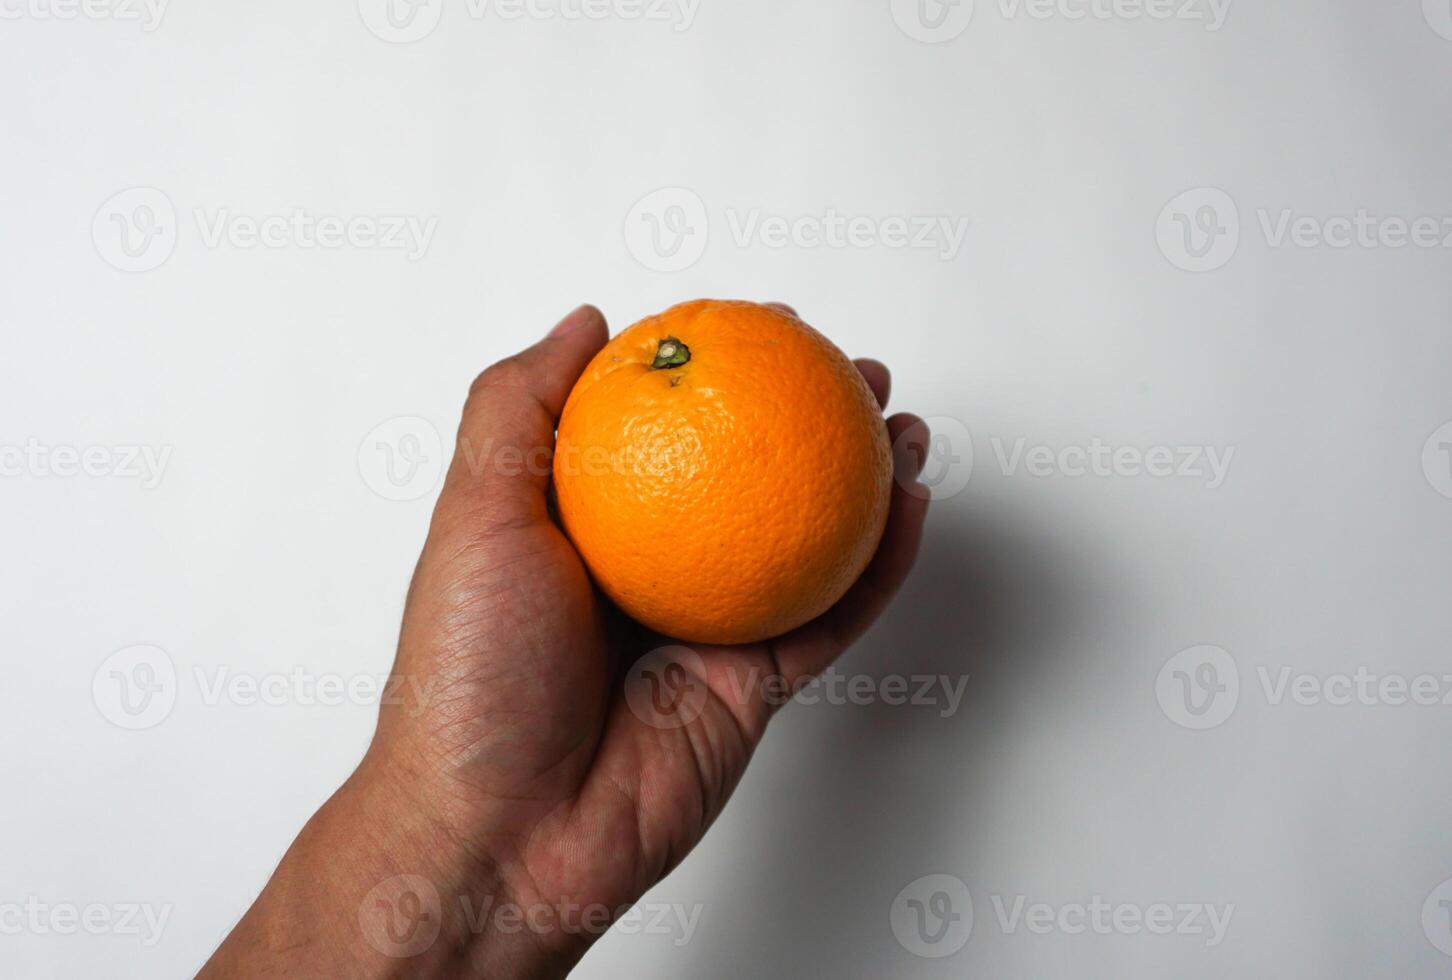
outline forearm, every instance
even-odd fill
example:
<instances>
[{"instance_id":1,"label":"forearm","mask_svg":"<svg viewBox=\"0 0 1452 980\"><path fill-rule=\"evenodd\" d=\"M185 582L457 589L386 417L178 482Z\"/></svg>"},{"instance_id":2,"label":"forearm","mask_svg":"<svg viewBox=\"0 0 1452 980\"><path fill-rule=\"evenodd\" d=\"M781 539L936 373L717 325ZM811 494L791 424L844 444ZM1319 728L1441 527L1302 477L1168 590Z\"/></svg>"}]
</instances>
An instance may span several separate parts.
<instances>
[{"instance_id":1,"label":"forearm","mask_svg":"<svg viewBox=\"0 0 1452 980\"><path fill-rule=\"evenodd\" d=\"M431 977L547 978L563 976L577 958L525 930L508 934L495 928L489 912L509 899L498 867L478 854L469 854L433 826L425 813L367 761L304 827L254 904L201 971L201 978L272 976Z\"/></svg>"}]
</instances>

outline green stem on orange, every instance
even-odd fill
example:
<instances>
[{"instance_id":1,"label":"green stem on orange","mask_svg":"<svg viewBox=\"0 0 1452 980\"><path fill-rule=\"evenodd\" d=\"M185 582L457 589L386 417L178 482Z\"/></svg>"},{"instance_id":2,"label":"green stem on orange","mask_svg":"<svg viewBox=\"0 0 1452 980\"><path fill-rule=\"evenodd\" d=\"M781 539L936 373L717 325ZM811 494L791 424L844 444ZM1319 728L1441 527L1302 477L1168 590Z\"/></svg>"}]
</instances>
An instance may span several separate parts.
<instances>
[{"instance_id":1,"label":"green stem on orange","mask_svg":"<svg viewBox=\"0 0 1452 980\"><path fill-rule=\"evenodd\" d=\"M656 356L651 365L651 369L662 369L679 367L687 363L691 358L690 350L685 344L673 337L667 337L659 343Z\"/></svg>"}]
</instances>

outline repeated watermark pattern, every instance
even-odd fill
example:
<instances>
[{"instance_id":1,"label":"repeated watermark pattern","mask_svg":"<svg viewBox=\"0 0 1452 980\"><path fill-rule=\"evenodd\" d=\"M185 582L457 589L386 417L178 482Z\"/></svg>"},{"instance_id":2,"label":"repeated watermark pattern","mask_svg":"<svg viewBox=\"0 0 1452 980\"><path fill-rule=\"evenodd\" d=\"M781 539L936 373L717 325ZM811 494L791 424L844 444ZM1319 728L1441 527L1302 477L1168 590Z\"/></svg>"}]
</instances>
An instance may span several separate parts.
<instances>
[{"instance_id":1,"label":"repeated watermark pattern","mask_svg":"<svg viewBox=\"0 0 1452 980\"><path fill-rule=\"evenodd\" d=\"M1436 429L1424 443L1421 459L1423 472L1429 485L1442 497L1452 500L1452 421L1448 421Z\"/></svg>"},{"instance_id":2,"label":"repeated watermark pattern","mask_svg":"<svg viewBox=\"0 0 1452 980\"><path fill-rule=\"evenodd\" d=\"M684 728L698 719L705 709L710 697L710 691L705 681L706 665L702 657L693 649L678 644L652 650L635 662L626 675L624 689L626 703L637 718L654 728L665 730Z\"/></svg>"},{"instance_id":3,"label":"repeated watermark pattern","mask_svg":"<svg viewBox=\"0 0 1452 980\"><path fill-rule=\"evenodd\" d=\"M463 16L467 21L509 23L521 21L596 22L602 21L639 22L667 24L675 32L689 31L698 16L701 0L460 0L456 3L450 0L451 16ZM445 18L445 0L358 0L358 10L364 24L378 39L395 44L407 44L422 40L435 32Z\"/></svg>"},{"instance_id":4,"label":"repeated watermark pattern","mask_svg":"<svg viewBox=\"0 0 1452 980\"><path fill-rule=\"evenodd\" d=\"M1003 934L1010 935L1023 931L1039 936L1057 934L1066 936L1093 935L1143 935L1191 937L1202 939L1206 947L1215 947L1224 942L1236 907L1234 903L1174 902L1154 902L1143 905L1131 902L1110 903L1096 893L1087 903L1073 902L1058 904L1029 901L1025 895L991 896L996 921Z\"/></svg>"},{"instance_id":5,"label":"repeated watermark pattern","mask_svg":"<svg viewBox=\"0 0 1452 980\"><path fill-rule=\"evenodd\" d=\"M1024 436L1010 442L994 436L990 440L1002 476L1013 477L1020 473L1037 479L1056 478L1078 479L1095 478L1182 480L1203 484L1206 489L1215 490L1224 484L1235 454L1235 446L1168 445L1140 446L1109 444L1097 436L1084 445L1049 446L1042 444L1030 445Z\"/></svg>"},{"instance_id":6,"label":"repeated watermark pattern","mask_svg":"<svg viewBox=\"0 0 1452 980\"><path fill-rule=\"evenodd\" d=\"M438 217L406 214L333 215L299 207L273 214L255 215L222 207L191 210L199 243L206 249L267 250L348 250L402 252L409 261L418 261L427 256L438 228ZM165 192L153 187L131 187L112 196L97 211L92 224L92 241L103 260L118 270L135 273L156 270L170 258L178 245L182 225L172 200Z\"/></svg>"},{"instance_id":7,"label":"repeated watermark pattern","mask_svg":"<svg viewBox=\"0 0 1452 980\"><path fill-rule=\"evenodd\" d=\"M960 420L947 416L928 416L924 421L930 436L919 454L921 467L915 479L899 481L908 493L941 501L963 493L973 478L977 458L989 459L1003 479L1146 480L1183 483L1218 491L1227 482L1236 453L1235 445L1115 443L1097 436L1081 444L1051 444L1029 440L1028 436L989 436L989 455L976 454L974 436ZM691 445L688 437L668 452L599 446L573 446L559 457L548 444L525 448L487 438L481 444L465 438L455 448L456 464L472 475L550 477L555 471L587 476L626 474L642 477L663 476L678 467ZM358 469L365 486L388 501L415 501L427 496L438 488L448 464L440 430L431 420L416 416L399 416L375 426L358 445ZM900 436L893 453L919 452L905 445L913 436L911 429Z\"/></svg>"},{"instance_id":8,"label":"repeated watermark pattern","mask_svg":"<svg viewBox=\"0 0 1452 980\"><path fill-rule=\"evenodd\" d=\"M22 444L0 444L0 478L24 479L91 479L134 482L147 491L160 486L171 461L174 447L137 444L94 445L50 444L31 438Z\"/></svg>"},{"instance_id":9,"label":"repeated watermark pattern","mask_svg":"<svg viewBox=\"0 0 1452 980\"><path fill-rule=\"evenodd\" d=\"M1156 678L1155 693L1162 710L1170 720L1187 729L1202 730L1218 727L1226 721L1239 703L1240 691L1240 674L1234 658L1222 648L1206 644L1179 651L1163 665Z\"/></svg>"},{"instance_id":10,"label":"repeated watermark pattern","mask_svg":"<svg viewBox=\"0 0 1452 980\"><path fill-rule=\"evenodd\" d=\"M965 946L971 937L974 924L974 913L971 893L965 882L953 875L938 873L923 876L911 882L898 893L890 906L889 921L892 933L902 947L916 956L933 959L944 958L955 954Z\"/></svg>"},{"instance_id":11,"label":"repeated watermark pattern","mask_svg":"<svg viewBox=\"0 0 1452 980\"><path fill-rule=\"evenodd\" d=\"M1024 894L990 894L991 920L1004 937L1024 933L1036 936L1061 935L1173 936L1197 939L1210 948L1224 943L1236 908L1235 903L1177 902L1158 901L1145 903L1107 901L1101 894L1093 894L1087 902L1052 903L1032 900ZM916 879L901 890L890 905L889 917L891 929L900 946L915 956L941 959L959 952L970 940L974 930L974 904L969 886L959 877L938 872Z\"/></svg>"},{"instance_id":12,"label":"repeated watermark pattern","mask_svg":"<svg viewBox=\"0 0 1452 980\"><path fill-rule=\"evenodd\" d=\"M1444 955L1452 957L1452 879L1448 879L1440 884L1427 895L1421 910L1421 922L1424 934L1429 942Z\"/></svg>"},{"instance_id":13,"label":"repeated watermark pattern","mask_svg":"<svg viewBox=\"0 0 1452 980\"><path fill-rule=\"evenodd\" d=\"M777 709L793 702L803 705L868 706L879 704L894 707L928 708L943 719L956 715L962 703L970 675L921 674L877 676L845 672L830 666L816 676L794 679L754 668L741 672L727 672L725 683L715 694L743 707L761 703ZM689 725L702 714L712 693L705 683L706 665L701 655L689 647L674 645L654 649L634 663L626 675L625 690L627 704L639 719L658 729L677 729Z\"/></svg>"},{"instance_id":14,"label":"repeated watermark pattern","mask_svg":"<svg viewBox=\"0 0 1452 980\"><path fill-rule=\"evenodd\" d=\"M119 192L102 204L93 219L92 236L98 254L110 265L124 272L145 272L158 268L170 258L176 247L179 228L175 208L168 195L158 189L150 187L134 187Z\"/></svg>"},{"instance_id":15,"label":"repeated watermark pattern","mask_svg":"<svg viewBox=\"0 0 1452 980\"><path fill-rule=\"evenodd\" d=\"M1251 686L1267 707L1308 707L1421 708L1452 707L1452 673L1411 673L1377 670L1362 664L1349 671L1303 671L1284 664L1256 664L1253 673L1256 684ZM1235 658L1221 646L1201 645L1178 652L1165 663L1158 674L1154 691L1164 715L1179 726L1197 731L1217 727L1228 720L1242 700L1241 670Z\"/></svg>"},{"instance_id":16,"label":"repeated watermark pattern","mask_svg":"<svg viewBox=\"0 0 1452 980\"><path fill-rule=\"evenodd\" d=\"M464 893L446 898L429 878L418 874L400 874L384 880L372 888L358 907L357 922L367 942L382 955L400 959L416 958L437 943L446 915L470 934L556 936L597 937L611 931L624 935L654 936L677 947L686 946L695 935L704 906L645 902L611 908L603 904L566 901L522 904L488 895L476 897Z\"/></svg>"},{"instance_id":17,"label":"repeated watermark pattern","mask_svg":"<svg viewBox=\"0 0 1452 980\"><path fill-rule=\"evenodd\" d=\"M1452 4L1445 0L1422 0L1422 8L1425 19L1430 28L1439 36L1445 40L1452 41Z\"/></svg>"},{"instance_id":18,"label":"repeated watermark pattern","mask_svg":"<svg viewBox=\"0 0 1452 980\"><path fill-rule=\"evenodd\" d=\"M974 0L890 0L890 8L893 19L901 31L912 39L925 43L945 43L958 37L968 28L974 16Z\"/></svg>"},{"instance_id":19,"label":"repeated watermark pattern","mask_svg":"<svg viewBox=\"0 0 1452 980\"><path fill-rule=\"evenodd\" d=\"M49 902L33 894L20 901L0 901L0 935L72 936L77 934L137 937L143 947L152 948L160 941L173 911L173 905L169 903L159 905L147 902Z\"/></svg>"},{"instance_id":20,"label":"repeated watermark pattern","mask_svg":"<svg viewBox=\"0 0 1452 980\"><path fill-rule=\"evenodd\" d=\"M435 679L396 674L318 672L298 664L288 670L259 673L236 669L229 665L194 666L190 674L180 673L168 652L154 645L135 645L114 652L99 665L92 678L92 699L100 714L112 724L131 731L156 728L172 714L184 687L202 707L215 707L223 704L240 707L374 707L397 704L415 716L425 710L433 698Z\"/></svg>"},{"instance_id":21,"label":"repeated watermark pattern","mask_svg":"<svg viewBox=\"0 0 1452 980\"><path fill-rule=\"evenodd\" d=\"M1116 21L1121 22L1169 22L1192 25L1211 33L1220 31L1226 23L1232 0L993 0L982 4L983 9L992 9L1003 21L1046 22ZM933 44L951 41L963 34L975 16L975 0L888 0L893 20L904 34L917 41Z\"/></svg>"},{"instance_id":22,"label":"repeated watermark pattern","mask_svg":"<svg viewBox=\"0 0 1452 980\"><path fill-rule=\"evenodd\" d=\"M727 239L735 248L863 250L878 249L921 252L946 263L958 257L972 222L966 216L941 214L895 214L883 215L843 212L833 207L817 212L785 214L771 213L759 207L727 206L719 210ZM658 272L677 272L691 267L704 256L714 222L705 201L695 191L684 187L664 187L643 196L627 212L622 233L629 253L645 268Z\"/></svg>"},{"instance_id":23,"label":"repeated watermark pattern","mask_svg":"<svg viewBox=\"0 0 1452 980\"><path fill-rule=\"evenodd\" d=\"M1082 444L1051 444L1031 441L1025 436L1006 437L995 435L988 438L991 453L986 456L1004 479L1027 478L1038 480L1146 480L1183 482L1212 490L1220 489L1228 478L1237 447L1188 444L1137 445L1111 442L1097 436ZM975 452L973 435L960 420L938 415L927 420L931 434L919 481L934 499L949 499L967 488L984 454Z\"/></svg>"},{"instance_id":24,"label":"repeated watermark pattern","mask_svg":"<svg viewBox=\"0 0 1452 980\"><path fill-rule=\"evenodd\" d=\"M1314 249L1375 251L1380 250L1452 250L1452 215L1384 215L1364 207L1342 214L1310 214L1291 207L1257 207L1251 227L1268 249ZM1163 207L1156 221L1156 238L1161 252L1174 266L1188 272L1211 272L1225 267L1237 255L1245 232L1239 207L1230 194L1218 187L1199 187L1179 194Z\"/></svg>"},{"instance_id":25,"label":"repeated watermark pattern","mask_svg":"<svg viewBox=\"0 0 1452 980\"><path fill-rule=\"evenodd\" d=\"M639 477L663 476L678 468L693 444L688 433L667 451L626 447L574 446L559 455L551 444L522 447L488 437L481 442L463 437L454 448L454 465L474 477L489 473L503 477L549 478L557 472L588 476L629 474ZM439 427L425 417L406 415L391 418L370 429L357 446L357 466L362 483L379 497L392 502L410 502L425 498L438 488L450 463ZM930 433L917 479L901 481L906 492L942 500L961 492L968 484L973 468L973 439L965 426L955 418L933 415L925 420ZM912 432L904 432L893 452L909 452L905 445ZM1147 472L1159 472L1153 459Z\"/></svg>"},{"instance_id":26,"label":"repeated watermark pattern","mask_svg":"<svg viewBox=\"0 0 1452 980\"><path fill-rule=\"evenodd\" d=\"M150 33L159 28L172 0L0 0L0 21L70 22L80 20L138 25L143 32Z\"/></svg>"},{"instance_id":27,"label":"repeated watermark pattern","mask_svg":"<svg viewBox=\"0 0 1452 980\"><path fill-rule=\"evenodd\" d=\"M366 487L385 500L396 502L414 501L429 495L440 485L446 466L445 450L439 430L430 420L416 416L401 416L382 422L367 433L359 444L357 455L358 471Z\"/></svg>"}]
</instances>

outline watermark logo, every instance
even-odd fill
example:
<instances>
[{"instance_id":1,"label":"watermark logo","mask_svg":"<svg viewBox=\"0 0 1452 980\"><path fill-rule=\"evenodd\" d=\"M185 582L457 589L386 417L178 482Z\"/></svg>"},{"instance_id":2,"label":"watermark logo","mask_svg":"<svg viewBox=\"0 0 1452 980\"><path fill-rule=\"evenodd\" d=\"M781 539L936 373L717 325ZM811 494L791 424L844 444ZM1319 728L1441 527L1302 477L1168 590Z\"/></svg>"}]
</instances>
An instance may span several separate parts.
<instances>
[{"instance_id":1,"label":"watermark logo","mask_svg":"<svg viewBox=\"0 0 1452 980\"><path fill-rule=\"evenodd\" d=\"M674 645L653 650L635 663L627 674L625 688L627 704L638 718L655 729L679 729L696 720L704 710L709 694L705 681L706 666L702 657L690 648Z\"/></svg>"},{"instance_id":2,"label":"watermark logo","mask_svg":"<svg viewBox=\"0 0 1452 980\"><path fill-rule=\"evenodd\" d=\"M93 242L101 258L116 269L126 272L144 272L156 269L167 261L175 249L178 236L178 222L174 206L168 196L160 190L149 187L135 187L117 193L102 205L93 219L92 234Z\"/></svg>"},{"instance_id":3,"label":"watermark logo","mask_svg":"<svg viewBox=\"0 0 1452 980\"><path fill-rule=\"evenodd\" d=\"M427 37L437 28L442 18L443 0L358 0L359 13L365 25L376 37L389 43L402 44L412 43Z\"/></svg>"},{"instance_id":4,"label":"watermark logo","mask_svg":"<svg viewBox=\"0 0 1452 980\"><path fill-rule=\"evenodd\" d=\"M444 448L439 431L429 420L414 416L403 416L388 420L377 426L364 437L358 448L358 468L364 484L382 499L395 502L404 502L417 500L431 493L438 487L445 470Z\"/></svg>"},{"instance_id":5,"label":"watermark logo","mask_svg":"<svg viewBox=\"0 0 1452 980\"><path fill-rule=\"evenodd\" d=\"M175 665L169 655L158 646L138 645L119 650L107 657L92 676L92 699L100 712L111 723L128 730L149 729L161 723L171 714L176 702L178 687Z\"/></svg>"},{"instance_id":6,"label":"watermark logo","mask_svg":"<svg viewBox=\"0 0 1452 980\"><path fill-rule=\"evenodd\" d=\"M1421 918L1424 933L1429 942L1443 954L1452 957L1452 879L1448 879L1436 887L1427 897L1422 907Z\"/></svg>"},{"instance_id":7,"label":"watermark logo","mask_svg":"<svg viewBox=\"0 0 1452 980\"><path fill-rule=\"evenodd\" d=\"M1058 479L1146 479L1200 484L1209 491L1220 488L1228 477L1236 450L1234 446L1187 445L1151 445L1146 447L1111 443L1097 436L1084 444L1047 445L1021 436L1010 439L994 435L988 440L992 453L981 458L996 465L999 475L1005 478ZM957 419L939 416L929 419L930 439L922 458L923 468L918 480L923 489L907 484L908 492L940 499L951 497L966 489L975 471L974 439L968 429ZM893 446L894 459L919 452L906 431Z\"/></svg>"},{"instance_id":8,"label":"watermark logo","mask_svg":"<svg viewBox=\"0 0 1452 980\"><path fill-rule=\"evenodd\" d=\"M1425 19L1433 31L1445 40L1452 41L1452 3L1447 0L1422 0L1422 6Z\"/></svg>"},{"instance_id":9,"label":"watermark logo","mask_svg":"<svg viewBox=\"0 0 1452 980\"><path fill-rule=\"evenodd\" d=\"M974 11L974 0L891 0L890 4L892 16L900 30L909 37L920 42L933 44L951 41L963 33L971 22Z\"/></svg>"},{"instance_id":10,"label":"watermark logo","mask_svg":"<svg viewBox=\"0 0 1452 980\"><path fill-rule=\"evenodd\" d=\"M1196 273L1213 271L1223 267L1233 258L1239 246L1241 233L1239 210L1229 194L1217 188L1203 187L1184 192L1166 204L1159 215L1156 225L1156 235L1160 250L1171 263L1182 270Z\"/></svg>"},{"instance_id":11,"label":"watermark logo","mask_svg":"<svg viewBox=\"0 0 1452 980\"><path fill-rule=\"evenodd\" d=\"M1376 251L1429 250L1452 250L1452 215L1380 215L1364 207L1348 213L1323 215L1304 213L1290 207L1255 208L1254 228L1269 249L1315 249ZM1200 188L1183 193L1164 206L1155 229L1161 251L1174 266L1190 272L1210 272L1224 267L1235 255L1243 235L1239 209L1227 192L1214 188Z\"/></svg>"},{"instance_id":12,"label":"watermark logo","mask_svg":"<svg viewBox=\"0 0 1452 980\"><path fill-rule=\"evenodd\" d=\"M1239 670L1235 661L1227 651L1216 646L1202 645L1179 651L1162 666L1156 680L1155 693L1161 709L1169 720L1182 727L1193 730L1208 730L1223 724L1235 710L1240 696Z\"/></svg>"},{"instance_id":13,"label":"watermark logo","mask_svg":"<svg viewBox=\"0 0 1452 980\"><path fill-rule=\"evenodd\" d=\"M893 214L883 216L845 213L830 207L819 213L771 214L758 207L732 207L720 211L732 245L737 248L865 250L874 249L902 250L933 254L941 261L953 261L961 251L972 223L968 217L930 214ZM712 219L705 202L692 190L681 187L664 187L639 199L627 214L624 227L625 242L631 255L646 268L660 272L677 272L693 266L704 254L710 235Z\"/></svg>"},{"instance_id":14,"label":"watermark logo","mask_svg":"<svg viewBox=\"0 0 1452 980\"><path fill-rule=\"evenodd\" d=\"M226 664L209 668L193 666L189 688L185 674L178 674L169 655L155 646L128 647L108 657L93 677L93 699L104 717L121 727L135 730L156 727L169 717L184 688L204 707L213 708L224 703L239 707L367 707L396 706L415 718L429 708L438 678L401 674L358 674L319 673L299 664L286 671L259 673L236 670Z\"/></svg>"},{"instance_id":15,"label":"watermark logo","mask_svg":"<svg viewBox=\"0 0 1452 980\"><path fill-rule=\"evenodd\" d=\"M358 923L367 942L382 955L394 958L407 958L415 956L429 949L437 939L442 926L442 903L438 892L432 882L420 875L402 874L383 880L367 894L358 909Z\"/></svg>"},{"instance_id":16,"label":"watermark logo","mask_svg":"<svg viewBox=\"0 0 1452 980\"><path fill-rule=\"evenodd\" d=\"M624 228L625 241L630 254L647 269L658 272L676 272L685 270L696 264L704 254L709 238L709 219L704 201L694 192L683 187L667 187L655 191L638 200L626 217Z\"/></svg>"},{"instance_id":17,"label":"watermark logo","mask_svg":"<svg viewBox=\"0 0 1452 980\"><path fill-rule=\"evenodd\" d=\"M1422 468L1427 481L1435 491L1445 498L1452 499L1452 421L1449 421L1433 432L1424 445L1422 453Z\"/></svg>"},{"instance_id":18,"label":"watermark logo","mask_svg":"<svg viewBox=\"0 0 1452 980\"><path fill-rule=\"evenodd\" d=\"M0 0L0 20L71 21L80 19L126 23L139 23L146 34L155 31L161 24L170 0Z\"/></svg>"},{"instance_id":19,"label":"watermark logo","mask_svg":"<svg viewBox=\"0 0 1452 980\"><path fill-rule=\"evenodd\" d=\"M1381 672L1362 664L1349 671L1320 673L1301 670L1287 664L1272 665L1261 663L1254 667L1255 684L1247 689L1258 692L1266 707L1337 708L1452 707L1452 673L1417 673ZM1156 680L1156 694L1162 710L1173 722L1189 729L1208 729L1222 724L1237 707L1242 691L1238 664L1225 650L1212 646L1198 646L1174 655L1162 668Z\"/></svg>"},{"instance_id":20,"label":"watermark logo","mask_svg":"<svg viewBox=\"0 0 1452 980\"><path fill-rule=\"evenodd\" d=\"M358 908L358 923L371 947L387 957L402 959L418 956L437 943L444 915L471 935L518 935L525 932L538 937L599 936L613 930L624 935L667 936L677 948L688 944L696 930L704 906L642 902L611 907L600 903L582 904L574 901L540 902L523 905L488 895L462 893L442 896L433 883L421 875L405 874L389 878L371 889Z\"/></svg>"},{"instance_id":21,"label":"watermark logo","mask_svg":"<svg viewBox=\"0 0 1452 980\"><path fill-rule=\"evenodd\" d=\"M929 439L921 454L921 469L914 481L899 481L908 493L928 499L941 500L953 497L965 490L971 479L974 468L974 446L971 434L965 425L954 417L934 416L924 420L929 432ZM894 460L909 454L918 455L918 448L908 444L910 430L901 435L893 446Z\"/></svg>"},{"instance_id":22,"label":"watermark logo","mask_svg":"<svg viewBox=\"0 0 1452 980\"><path fill-rule=\"evenodd\" d=\"M931 874L917 879L901 890L893 901L890 911L890 925L895 938L904 949L916 956L933 959L951 956L963 948L970 939L973 928L973 904L969 889L961 879L949 874Z\"/></svg>"},{"instance_id":23,"label":"watermark logo","mask_svg":"<svg viewBox=\"0 0 1452 980\"><path fill-rule=\"evenodd\" d=\"M289 212L263 215L242 214L224 207L211 209L193 208L192 215L198 238L205 248L215 250L225 246L239 250L263 249L338 250L344 249L404 252L410 262L426 257L438 228L439 218L402 214L358 214L346 216L319 213L296 207ZM101 206L93 221L92 238L99 255L110 265L125 272L144 272L156 269L170 258L177 246L181 229L177 213L168 195L154 188L140 187L118 193Z\"/></svg>"}]
</instances>

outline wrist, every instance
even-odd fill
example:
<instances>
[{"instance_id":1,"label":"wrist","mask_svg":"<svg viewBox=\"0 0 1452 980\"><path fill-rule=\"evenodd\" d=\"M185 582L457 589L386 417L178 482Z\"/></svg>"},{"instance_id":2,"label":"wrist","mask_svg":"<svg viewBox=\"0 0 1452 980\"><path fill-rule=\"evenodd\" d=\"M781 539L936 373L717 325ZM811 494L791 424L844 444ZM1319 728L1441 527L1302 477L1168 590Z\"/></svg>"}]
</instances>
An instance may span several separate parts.
<instances>
[{"instance_id":1,"label":"wrist","mask_svg":"<svg viewBox=\"0 0 1452 980\"><path fill-rule=\"evenodd\" d=\"M202 976L254 975L270 965L282 974L313 975L526 978L563 976L577 957L532 930L499 929L499 909L518 906L500 863L483 848L468 844L436 823L428 808L381 758L372 754L310 820L283 859L263 893L202 972Z\"/></svg>"}]
</instances>

